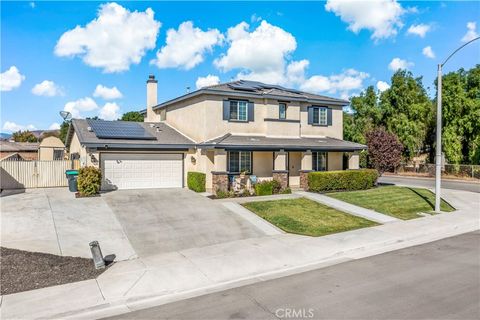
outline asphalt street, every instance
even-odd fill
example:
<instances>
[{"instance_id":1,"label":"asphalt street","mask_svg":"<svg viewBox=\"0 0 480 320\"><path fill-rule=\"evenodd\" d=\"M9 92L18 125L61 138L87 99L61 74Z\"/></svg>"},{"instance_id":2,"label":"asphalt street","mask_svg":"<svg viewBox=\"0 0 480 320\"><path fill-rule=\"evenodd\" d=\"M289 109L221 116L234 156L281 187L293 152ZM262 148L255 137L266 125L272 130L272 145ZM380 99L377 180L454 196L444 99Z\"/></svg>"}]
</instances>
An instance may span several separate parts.
<instances>
[{"instance_id":1,"label":"asphalt street","mask_svg":"<svg viewBox=\"0 0 480 320\"><path fill-rule=\"evenodd\" d=\"M426 188L435 188L435 180L432 178L401 177L395 176L385 176L385 175L379 178L379 183L404 185L421 187ZM476 182L454 180L442 179L442 188L474 192L480 193L480 183Z\"/></svg>"},{"instance_id":2,"label":"asphalt street","mask_svg":"<svg viewBox=\"0 0 480 320\"><path fill-rule=\"evenodd\" d=\"M351 261L325 268L194 298L125 314L112 319L363 319L480 319L480 231L478 231L419 246L404 249L362 259Z\"/></svg>"}]
</instances>

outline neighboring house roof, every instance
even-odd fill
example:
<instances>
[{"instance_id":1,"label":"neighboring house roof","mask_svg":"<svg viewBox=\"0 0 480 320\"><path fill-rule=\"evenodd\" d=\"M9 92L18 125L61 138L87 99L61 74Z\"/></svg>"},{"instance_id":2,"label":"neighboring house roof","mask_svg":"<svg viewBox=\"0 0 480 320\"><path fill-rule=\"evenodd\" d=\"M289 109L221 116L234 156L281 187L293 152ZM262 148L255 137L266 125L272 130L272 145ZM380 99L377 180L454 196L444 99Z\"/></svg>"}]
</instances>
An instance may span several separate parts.
<instances>
[{"instance_id":1,"label":"neighboring house roof","mask_svg":"<svg viewBox=\"0 0 480 320\"><path fill-rule=\"evenodd\" d=\"M157 123L135 122L145 130L148 134L152 135L155 139L144 140L123 138L113 139L98 138L95 132L92 130L91 123L108 122L110 127L114 130L116 126L119 132L122 130L121 125L132 122L120 121L91 120L79 119L73 119L70 126L65 145L69 147L75 131L81 144L89 148L108 149L184 149L195 146L194 142L176 130L164 123Z\"/></svg>"},{"instance_id":2,"label":"neighboring house roof","mask_svg":"<svg viewBox=\"0 0 480 320\"><path fill-rule=\"evenodd\" d=\"M21 142L13 142L0 140L0 151L3 152L37 152L39 147L39 143Z\"/></svg>"},{"instance_id":3,"label":"neighboring house roof","mask_svg":"<svg viewBox=\"0 0 480 320\"><path fill-rule=\"evenodd\" d=\"M154 106L153 109L159 109L178 102L204 94L219 95L227 97L262 98L267 98L280 100L305 102L315 104L323 104L345 106L349 104L349 101L305 92L276 85L272 85L254 81L239 80L237 81L231 82L205 87L195 91L167 101ZM146 110L142 110L141 113L146 113Z\"/></svg>"},{"instance_id":4,"label":"neighboring house roof","mask_svg":"<svg viewBox=\"0 0 480 320\"><path fill-rule=\"evenodd\" d=\"M214 148L239 149L252 150L276 150L280 149L293 150L306 150L345 151L354 151L363 150L367 148L365 145L360 144L329 137L314 138L312 137L288 138L279 138L263 136L248 136L227 134L221 137L203 142L199 146Z\"/></svg>"},{"instance_id":5,"label":"neighboring house roof","mask_svg":"<svg viewBox=\"0 0 480 320\"><path fill-rule=\"evenodd\" d=\"M48 133L52 133L59 136L60 130L30 130L31 133L38 139L40 139L42 135Z\"/></svg>"}]
</instances>

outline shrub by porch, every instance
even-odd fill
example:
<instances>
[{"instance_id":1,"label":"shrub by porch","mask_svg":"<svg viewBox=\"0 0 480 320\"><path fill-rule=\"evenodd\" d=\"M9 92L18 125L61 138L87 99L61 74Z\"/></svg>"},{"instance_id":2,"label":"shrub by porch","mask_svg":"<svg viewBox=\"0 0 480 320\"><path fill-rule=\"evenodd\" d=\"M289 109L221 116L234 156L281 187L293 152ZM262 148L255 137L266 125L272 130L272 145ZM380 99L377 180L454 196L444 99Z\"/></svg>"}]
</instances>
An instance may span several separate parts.
<instances>
[{"instance_id":1,"label":"shrub by porch","mask_svg":"<svg viewBox=\"0 0 480 320\"><path fill-rule=\"evenodd\" d=\"M377 180L379 175L377 170L373 169L362 169L360 170L334 171L318 172L312 172L308 173L308 190L314 192L337 191L345 190L344 191L369 189L373 187L377 184Z\"/></svg>"}]
</instances>

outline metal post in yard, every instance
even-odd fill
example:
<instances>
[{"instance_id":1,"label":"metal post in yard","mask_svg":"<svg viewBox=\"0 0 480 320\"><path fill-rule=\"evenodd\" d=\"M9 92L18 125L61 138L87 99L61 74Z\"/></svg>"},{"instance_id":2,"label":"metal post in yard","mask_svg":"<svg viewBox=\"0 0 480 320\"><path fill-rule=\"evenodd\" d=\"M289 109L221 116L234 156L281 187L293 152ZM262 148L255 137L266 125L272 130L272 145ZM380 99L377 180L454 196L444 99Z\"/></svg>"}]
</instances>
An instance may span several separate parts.
<instances>
[{"instance_id":1,"label":"metal post in yard","mask_svg":"<svg viewBox=\"0 0 480 320\"><path fill-rule=\"evenodd\" d=\"M480 39L480 37L477 37L469 41L464 44L451 53L444 62L438 65L438 71L437 78L438 76L437 91L437 106L436 129L436 155L435 159L436 163L435 172L435 212L440 212L441 196L441 179L442 157L441 132L442 134L442 68L449 59L457 52L467 45L475 41Z\"/></svg>"}]
</instances>

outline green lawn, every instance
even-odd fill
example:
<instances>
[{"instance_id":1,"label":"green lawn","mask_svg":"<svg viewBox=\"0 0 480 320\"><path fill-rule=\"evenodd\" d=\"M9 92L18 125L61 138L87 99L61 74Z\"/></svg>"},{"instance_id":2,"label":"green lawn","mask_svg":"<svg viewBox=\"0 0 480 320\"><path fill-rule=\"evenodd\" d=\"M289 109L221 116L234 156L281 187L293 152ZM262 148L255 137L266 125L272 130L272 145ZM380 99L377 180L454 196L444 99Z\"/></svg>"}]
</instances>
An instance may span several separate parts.
<instances>
[{"instance_id":1,"label":"green lawn","mask_svg":"<svg viewBox=\"0 0 480 320\"><path fill-rule=\"evenodd\" d=\"M326 206L305 198L292 199L265 201L260 201L245 203L243 206L286 232L311 236L320 236L340 232L378 225L377 223L345 213Z\"/></svg>"},{"instance_id":2,"label":"green lawn","mask_svg":"<svg viewBox=\"0 0 480 320\"><path fill-rule=\"evenodd\" d=\"M346 192L328 193L327 195L334 198L356 205L366 208L398 218L406 220L421 217L418 213L422 212L426 213L434 210L435 195L429 190L421 188L415 188L392 186L386 186L367 190ZM456 210L442 199L441 208L442 211L450 212Z\"/></svg>"}]
</instances>

